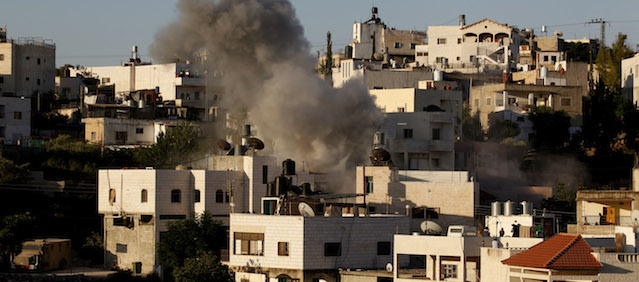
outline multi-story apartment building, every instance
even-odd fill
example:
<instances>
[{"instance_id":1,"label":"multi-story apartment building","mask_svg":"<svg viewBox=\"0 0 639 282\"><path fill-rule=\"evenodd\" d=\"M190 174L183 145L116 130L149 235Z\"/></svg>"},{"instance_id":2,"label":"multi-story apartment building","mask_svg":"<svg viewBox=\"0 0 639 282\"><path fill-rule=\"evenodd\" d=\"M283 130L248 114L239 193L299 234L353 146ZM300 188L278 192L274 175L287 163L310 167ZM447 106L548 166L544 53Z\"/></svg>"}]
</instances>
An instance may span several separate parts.
<instances>
[{"instance_id":1,"label":"multi-story apartment building","mask_svg":"<svg viewBox=\"0 0 639 282\"><path fill-rule=\"evenodd\" d=\"M454 145L456 136L460 136L461 128L462 92L453 90L404 88L402 89L388 89L370 90L376 104L385 113L385 120L380 130L385 134L385 149L388 150L395 165L402 169L413 169L454 170Z\"/></svg>"},{"instance_id":2,"label":"multi-story apartment building","mask_svg":"<svg viewBox=\"0 0 639 282\"><path fill-rule=\"evenodd\" d=\"M242 212L251 213L260 211L260 199L266 195L266 182L277 175L278 168L271 157L227 156L212 158L212 170L183 170L131 169L112 169L100 170L98 174L98 213L103 215L105 258L106 266L117 266L123 269L130 269L133 262L140 262L142 266L142 273L150 273L157 270L158 261L156 249L160 239L160 233L166 231L166 223L171 220L188 218L192 213L210 212L214 218L228 225L230 212Z\"/></svg>"},{"instance_id":3,"label":"multi-story apartment building","mask_svg":"<svg viewBox=\"0 0 639 282\"><path fill-rule=\"evenodd\" d=\"M7 30L4 28L0 28L0 93L6 95L30 97L34 94L41 93L53 92L55 87L55 77L56 73L55 62L55 54L56 46L49 40L45 40L41 38L7 38Z\"/></svg>"},{"instance_id":4,"label":"multi-story apartment building","mask_svg":"<svg viewBox=\"0 0 639 282\"><path fill-rule=\"evenodd\" d=\"M10 95L2 95L0 98L0 138L4 144L15 144L22 138L31 136L31 99L27 97L18 97Z\"/></svg>"}]
</instances>

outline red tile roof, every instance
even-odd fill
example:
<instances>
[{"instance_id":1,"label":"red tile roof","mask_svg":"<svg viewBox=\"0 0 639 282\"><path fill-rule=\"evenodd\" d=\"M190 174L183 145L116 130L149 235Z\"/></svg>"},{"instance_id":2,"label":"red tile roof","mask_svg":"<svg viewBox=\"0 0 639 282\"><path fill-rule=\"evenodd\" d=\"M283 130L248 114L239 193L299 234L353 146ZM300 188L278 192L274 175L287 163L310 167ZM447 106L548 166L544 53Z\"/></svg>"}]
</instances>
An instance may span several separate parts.
<instances>
[{"instance_id":1,"label":"red tile roof","mask_svg":"<svg viewBox=\"0 0 639 282\"><path fill-rule=\"evenodd\" d=\"M592 249L579 234L558 234L538 244L523 252L502 261L503 264L514 266L563 270L598 270L603 267L591 253Z\"/></svg>"}]
</instances>

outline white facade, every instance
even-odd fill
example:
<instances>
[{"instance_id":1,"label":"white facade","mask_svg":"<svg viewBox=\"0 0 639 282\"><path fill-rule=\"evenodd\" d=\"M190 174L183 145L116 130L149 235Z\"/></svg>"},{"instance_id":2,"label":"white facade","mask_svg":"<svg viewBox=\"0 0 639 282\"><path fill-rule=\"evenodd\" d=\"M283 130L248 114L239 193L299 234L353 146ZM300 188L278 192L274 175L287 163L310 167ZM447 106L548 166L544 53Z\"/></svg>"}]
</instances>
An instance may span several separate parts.
<instances>
[{"instance_id":1,"label":"white facade","mask_svg":"<svg viewBox=\"0 0 639 282\"><path fill-rule=\"evenodd\" d=\"M443 281L481 281L501 281L505 278L497 280L484 280L484 274L491 275L491 269L484 270L484 259L481 255L483 247L493 245L493 238L472 236L466 237L411 235L394 235L394 282L415 282L424 280ZM500 248L507 245L511 248L527 248L541 242L543 239L531 238L498 238L496 243Z\"/></svg>"},{"instance_id":2,"label":"white facade","mask_svg":"<svg viewBox=\"0 0 639 282\"><path fill-rule=\"evenodd\" d=\"M356 173L355 193L366 194L366 197L358 197L358 202L364 202L377 213L402 214L411 214L411 231L420 231L419 227L422 221L429 220L437 223L444 228L455 224L470 225L474 223L474 208L479 202L479 183L475 182L468 172L462 171L435 171L397 170L384 166L358 166ZM450 195L456 195L452 199Z\"/></svg>"},{"instance_id":3,"label":"white facade","mask_svg":"<svg viewBox=\"0 0 639 282\"><path fill-rule=\"evenodd\" d=\"M639 54L637 54L630 58L622 60L621 65L621 82L622 92L624 96L636 106L639 103ZM635 82L636 79L638 82Z\"/></svg>"},{"instance_id":4,"label":"white facade","mask_svg":"<svg viewBox=\"0 0 639 282\"><path fill-rule=\"evenodd\" d=\"M187 218L193 213L210 212L214 219L228 225L230 212L259 212L259 201L267 192L263 180L274 178L277 172L273 157L258 157L238 156L236 157L221 157L218 163L229 163L240 164L240 167L230 166L226 169L214 170L166 170L144 169L117 169L99 170L98 175L98 213L104 216L105 265L110 266L116 265L123 269L130 269L133 262L142 262L142 273L150 273L156 270L158 260L156 252L160 232L166 231L166 224L169 220ZM263 172L269 174L264 177Z\"/></svg>"},{"instance_id":5,"label":"white facade","mask_svg":"<svg viewBox=\"0 0 639 282\"><path fill-rule=\"evenodd\" d=\"M7 39L7 29L0 28L0 94L9 94L17 96L31 97L35 93L44 93L53 92L55 87L55 76L56 72L55 63L55 45L48 41L37 38L29 38Z\"/></svg>"},{"instance_id":6,"label":"white facade","mask_svg":"<svg viewBox=\"0 0 639 282\"><path fill-rule=\"evenodd\" d=\"M337 281L338 268L382 268L393 259L391 248L394 233L408 233L408 218L404 216L336 217L313 217L243 214L231 214L230 233L230 257L229 266L235 270L237 282L247 279L251 282L261 282L266 281L275 282L281 279L311 282L320 279L331 282ZM251 243L244 243L248 239Z\"/></svg>"},{"instance_id":7,"label":"white facade","mask_svg":"<svg viewBox=\"0 0 639 282\"><path fill-rule=\"evenodd\" d=\"M135 146L156 144L159 134L166 133L169 128L179 125L179 121L173 120L158 120L136 119L106 118L100 117L98 118L83 118L82 120L85 124L85 140L90 143L98 144L103 146L122 145L131 145ZM197 127L197 124L192 126Z\"/></svg>"},{"instance_id":8,"label":"white facade","mask_svg":"<svg viewBox=\"0 0 639 282\"><path fill-rule=\"evenodd\" d=\"M21 138L27 138L31 136L31 98L8 96L0 96L0 139L2 139L4 144L17 144Z\"/></svg>"},{"instance_id":9,"label":"white facade","mask_svg":"<svg viewBox=\"0 0 639 282\"><path fill-rule=\"evenodd\" d=\"M464 72L480 72L486 69L508 69L512 63L517 61L520 41L520 37L516 29L490 20L486 19L470 25L464 26L428 26L428 65L437 69L454 70Z\"/></svg>"}]
</instances>

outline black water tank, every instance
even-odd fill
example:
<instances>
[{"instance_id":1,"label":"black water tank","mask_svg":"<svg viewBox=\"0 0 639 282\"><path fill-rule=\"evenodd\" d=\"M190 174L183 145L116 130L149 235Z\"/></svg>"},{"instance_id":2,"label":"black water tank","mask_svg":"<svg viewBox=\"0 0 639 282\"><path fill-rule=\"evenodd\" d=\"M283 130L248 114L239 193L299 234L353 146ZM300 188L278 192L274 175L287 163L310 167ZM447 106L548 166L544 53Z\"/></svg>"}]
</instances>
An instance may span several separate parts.
<instances>
[{"instance_id":1,"label":"black water tank","mask_svg":"<svg viewBox=\"0 0 639 282\"><path fill-rule=\"evenodd\" d=\"M345 48L345 57L346 59L350 59L353 58L353 47L348 45Z\"/></svg>"},{"instance_id":2,"label":"black water tank","mask_svg":"<svg viewBox=\"0 0 639 282\"><path fill-rule=\"evenodd\" d=\"M283 176L277 176L275 180L275 191L277 196L286 194L288 192L289 182L287 178Z\"/></svg>"},{"instance_id":3,"label":"black water tank","mask_svg":"<svg viewBox=\"0 0 639 282\"><path fill-rule=\"evenodd\" d=\"M276 190L276 184L273 180L272 182L268 182L267 185L266 196L271 197L279 196Z\"/></svg>"},{"instance_id":4,"label":"black water tank","mask_svg":"<svg viewBox=\"0 0 639 282\"><path fill-rule=\"evenodd\" d=\"M300 194L304 195L308 195L312 193L311 186L311 184L309 183L303 183L301 186L302 193Z\"/></svg>"},{"instance_id":5,"label":"black water tank","mask_svg":"<svg viewBox=\"0 0 639 282\"><path fill-rule=\"evenodd\" d=\"M293 160L289 159L286 160L282 162L282 174L286 176L290 176L295 175L295 163Z\"/></svg>"}]
</instances>

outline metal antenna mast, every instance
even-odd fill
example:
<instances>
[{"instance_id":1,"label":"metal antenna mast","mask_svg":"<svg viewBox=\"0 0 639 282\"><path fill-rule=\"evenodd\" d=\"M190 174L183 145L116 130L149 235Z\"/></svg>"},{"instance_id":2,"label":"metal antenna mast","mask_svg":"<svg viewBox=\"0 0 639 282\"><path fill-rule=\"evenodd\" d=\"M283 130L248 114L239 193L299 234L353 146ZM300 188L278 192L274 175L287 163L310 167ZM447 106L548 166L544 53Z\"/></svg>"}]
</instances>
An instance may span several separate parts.
<instances>
[{"instance_id":1,"label":"metal antenna mast","mask_svg":"<svg viewBox=\"0 0 639 282\"><path fill-rule=\"evenodd\" d=\"M589 22L586 22L586 24L600 24L601 26L600 42L601 46L605 46L605 24L607 23L609 23L601 18L598 19L594 19Z\"/></svg>"}]
</instances>

